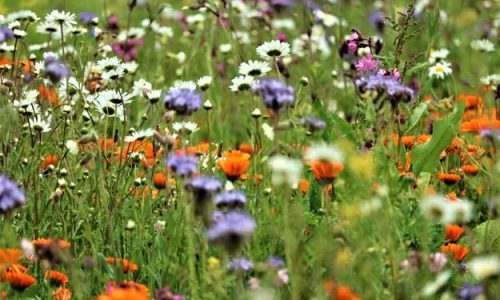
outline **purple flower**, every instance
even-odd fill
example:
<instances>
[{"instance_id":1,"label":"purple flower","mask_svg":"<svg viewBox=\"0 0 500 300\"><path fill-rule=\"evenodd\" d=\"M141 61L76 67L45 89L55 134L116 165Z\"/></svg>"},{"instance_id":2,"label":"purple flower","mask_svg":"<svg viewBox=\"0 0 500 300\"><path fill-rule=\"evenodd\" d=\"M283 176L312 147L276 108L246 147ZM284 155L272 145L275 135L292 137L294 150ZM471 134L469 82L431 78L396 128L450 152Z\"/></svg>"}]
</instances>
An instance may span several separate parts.
<instances>
[{"instance_id":1,"label":"purple flower","mask_svg":"<svg viewBox=\"0 0 500 300\"><path fill-rule=\"evenodd\" d=\"M266 264L271 267L278 268L283 267L285 264L283 259L279 257L274 256L270 256L266 261Z\"/></svg>"},{"instance_id":2,"label":"purple flower","mask_svg":"<svg viewBox=\"0 0 500 300\"><path fill-rule=\"evenodd\" d=\"M459 292L459 297L463 300L472 300L476 298L478 296L483 293L484 290L482 286L478 285L473 285L465 284Z\"/></svg>"},{"instance_id":3,"label":"purple flower","mask_svg":"<svg viewBox=\"0 0 500 300\"><path fill-rule=\"evenodd\" d=\"M226 208L230 209L239 208L244 208L246 203L246 197L244 193L240 191L230 191L217 195L214 200L216 207L221 208Z\"/></svg>"},{"instance_id":4,"label":"purple flower","mask_svg":"<svg viewBox=\"0 0 500 300\"><path fill-rule=\"evenodd\" d=\"M113 34L117 35L119 32L120 31L118 17L115 15L110 15L108 19L108 31L112 34Z\"/></svg>"},{"instance_id":5,"label":"purple flower","mask_svg":"<svg viewBox=\"0 0 500 300\"><path fill-rule=\"evenodd\" d=\"M182 115L190 115L200 108L202 104L202 99L201 95L197 92L192 90L186 89L173 89L175 90L170 90L164 98L164 104L167 110L175 110L177 114Z\"/></svg>"},{"instance_id":6,"label":"purple flower","mask_svg":"<svg viewBox=\"0 0 500 300\"><path fill-rule=\"evenodd\" d=\"M226 248L228 251L233 252L237 251L241 246L244 239L252 235L255 229L255 221L249 216L246 213L237 211L229 211L220 220L213 224L211 228L208 229L207 234L207 238L211 243L218 244Z\"/></svg>"},{"instance_id":7,"label":"purple flower","mask_svg":"<svg viewBox=\"0 0 500 300\"><path fill-rule=\"evenodd\" d=\"M184 300L184 297L180 295L177 295L173 294L170 288L170 287L167 286L163 287L163 288L155 290L155 296L154 300Z\"/></svg>"},{"instance_id":8,"label":"purple flower","mask_svg":"<svg viewBox=\"0 0 500 300\"><path fill-rule=\"evenodd\" d=\"M256 94L261 96L264 100L264 103L267 108L272 110L273 112L278 113L288 106L292 105L294 101L294 92L293 88L282 81L278 80L270 79L262 79L252 87L252 91Z\"/></svg>"},{"instance_id":9,"label":"purple flower","mask_svg":"<svg viewBox=\"0 0 500 300\"><path fill-rule=\"evenodd\" d=\"M355 66L356 68L359 73L365 73L370 71L374 71L377 69L378 65L378 61L374 59L373 58L371 54L368 54L360 59Z\"/></svg>"},{"instance_id":10,"label":"purple flower","mask_svg":"<svg viewBox=\"0 0 500 300\"><path fill-rule=\"evenodd\" d=\"M197 168L197 162L196 157L191 155L180 153L170 153L166 158L166 165L177 175L183 177L190 177L196 172Z\"/></svg>"},{"instance_id":11,"label":"purple flower","mask_svg":"<svg viewBox=\"0 0 500 300\"><path fill-rule=\"evenodd\" d=\"M87 25L91 25L95 24L95 19L97 16L95 13L91 12L81 12L79 15L80 19L82 23L82 24Z\"/></svg>"},{"instance_id":12,"label":"purple flower","mask_svg":"<svg viewBox=\"0 0 500 300\"><path fill-rule=\"evenodd\" d=\"M364 76L359 78L355 80L355 84L360 92L364 92L367 90L373 90L377 91L379 96L386 92L393 105L399 102L407 102L411 100L415 95L414 90L407 86L403 84L391 76L385 76L381 74L371 74L373 75Z\"/></svg>"},{"instance_id":13,"label":"purple flower","mask_svg":"<svg viewBox=\"0 0 500 300\"><path fill-rule=\"evenodd\" d=\"M186 188L194 193L197 199L202 199L212 195L220 190L222 187L221 181L218 178L205 176L200 176L194 178L187 183L186 184Z\"/></svg>"},{"instance_id":14,"label":"purple flower","mask_svg":"<svg viewBox=\"0 0 500 300\"><path fill-rule=\"evenodd\" d=\"M12 209L23 205L26 201L24 193L21 191L16 183L12 181L5 175L0 175L0 213L6 213Z\"/></svg>"},{"instance_id":15,"label":"purple flower","mask_svg":"<svg viewBox=\"0 0 500 300\"><path fill-rule=\"evenodd\" d=\"M2 43L7 40L10 39L14 38L13 32L10 28L4 27L0 27L0 43Z\"/></svg>"},{"instance_id":16,"label":"purple flower","mask_svg":"<svg viewBox=\"0 0 500 300\"><path fill-rule=\"evenodd\" d=\"M111 43L111 46L114 53L119 56L123 58L127 62L135 60L137 57L137 49L138 47L143 45L144 43L142 39L127 39L126 41L122 42L117 42Z\"/></svg>"},{"instance_id":17,"label":"purple flower","mask_svg":"<svg viewBox=\"0 0 500 300\"><path fill-rule=\"evenodd\" d=\"M308 129L310 131L317 131L315 130L323 129L326 125L325 121L321 120L322 119L317 119L312 116L308 116L307 117L303 117L300 121L301 125Z\"/></svg>"},{"instance_id":18,"label":"purple flower","mask_svg":"<svg viewBox=\"0 0 500 300\"><path fill-rule=\"evenodd\" d=\"M52 62L54 63L50 63L45 66L45 72L46 74L52 82L53 83L57 83L63 79L69 76L69 69L64 63L56 62Z\"/></svg>"},{"instance_id":19,"label":"purple flower","mask_svg":"<svg viewBox=\"0 0 500 300\"><path fill-rule=\"evenodd\" d=\"M372 25L376 28L378 32L383 32L385 25L385 16L383 12L379 11L373 11L369 16L369 20Z\"/></svg>"},{"instance_id":20,"label":"purple flower","mask_svg":"<svg viewBox=\"0 0 500 300\"><path fill-rule=\"evenodd\" d=\"M235 259L232 259L228 264L228 268L230 271L237 272L246 272L252 270L254 266L252 262L249 260L245 258L239 258Z\"/></svg>"}]
</instances>

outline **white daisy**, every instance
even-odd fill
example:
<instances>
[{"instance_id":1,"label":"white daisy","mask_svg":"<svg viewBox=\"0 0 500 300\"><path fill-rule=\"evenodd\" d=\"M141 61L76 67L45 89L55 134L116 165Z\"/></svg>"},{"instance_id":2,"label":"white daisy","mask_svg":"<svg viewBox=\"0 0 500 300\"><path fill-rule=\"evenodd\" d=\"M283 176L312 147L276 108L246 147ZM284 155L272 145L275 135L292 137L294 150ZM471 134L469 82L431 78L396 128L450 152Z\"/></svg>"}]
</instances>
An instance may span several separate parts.
<instances>
[{"instance_id":1,"label":"white daisy","mask_svg":"<svg viewBox=\"0 0 500 300\"><path fill-rule=\"evenodd\" d=\"M59 26L57 23L44 21L44 22L39 23L36 30L39 33L46 33L51 34L57 32L59 28Z\"/></svg>"},{"instance_id":2,"label":"white daisy","mask_svg":"<svg viewBox=\"0 0 500 300\"><path fill-rule=\"evenodd\" d=\"M296 188L300 181L302 172L303 164L300 160L295 159L291 159L285 156L278 155L270 158L268 163L272 171L272 181L273 185L278 186L285 184L292 188Z\"/></svg>"},{"instance_id":3,"label":"white daisy","mask_svg":"<svg viewBox=\"0 0 500 300\"><path fill-rule=\"evenodd\" d=\"M338 162L342 162L344 159L344 155L341 150L337 147L333 145L330 145L322 143L320 144L316 144L312 145L310 150L306 153L304 159L307 161L321 161Z\"/></svg>"},{"instance_id":4,"label":"white daisy","mask_svg":"<svg viewBox=\"0 0 500 300\"><path fill-rule=\"evenodd\" d=\"M258 55L262 58L268 60L275 58L287 56L290 54L290 46L288 43L279 41L280 40L272 40L274 41L266 42L259 46L256 50Z\"/></svg>"},{"instance_id":5,"label":"white daisy","mask_svg":"<svg viewBox=\"0 0 500 300\"><path fill-rule=\"evenodd\" d=\"M265 136L271 141L275 140L274 139L275 133L273 127L266 123L263 123L261 127L262 127L263 132L264 136Z\"/></svg>"},{"instance_id":6,"label":"white daisy","mask_svg":"<svg viewBox=\"0 0 500 300\"><path fill-rule=\"evenodd\" d=\"M441 273L436 277L435 281L429 283L424 286L422 290L422 295L425 297L429 297L433 295L439 291L448 281L451 277L451 273L450 271L446 271L442 273Z\"/></svg>"},{"instance_id":7,"label":"white daisy","mask_svg":"<svg viewBox=\"0 0 500 300\"><path fill-rule=\"evenodd\" d=\"M197 124L193 122L186 121L184 122L176 122L172 124L172 129L176 132L185 131L189 133L191 133L195 132L199 130L199 128Z\"/></svg>"},{"instance_id":8,"label":"white daisy","mask_svg":"<svg viewBox=\"0 0 500 300\"><path fill-rule=\"evenodd\" d=\"M21 25L22 24L18 21L15 21L11 22L6 26L12 30L19 29L20 29Z\"/></svg>"},{"instance_id":9,"label":"white daisy","mask_svg":"<svg viewBox=\"0 0 500 300\"><path fill-rule=\"evenodd\" d=\"M107 57L97 61L97 63L96 64L102 72L107 71L108 71L119 68L122 64L122 62L119 58L115 57Z\"/></svg>"},{"instance_id":10,"label":"white daisy","mask_svg":"<svg viewBox=\"0 0 500 300\"><path fill-rule=\"evenodd\" d=\"M43 119L41 115L39 115L32 118L29 121L29 123L30 127L35 131L43 133L49 132L52 130L50 126L51 120L52 120L50 115L46 115Z\"/></svg>"},{"instance_id":11,"label":"white daisy","mask_svg":"<svg viewBox=\"0 0 500 300\"><path fill-rule=\"evenodd\" d=\"M153 104L159 101L159 100L161 96L161 90L149 90L151 91L147 91L146 96L149 101Z\"/></svg>"},{"instance_id":12,"label":"white daisy","mask_svg":"<svg viewBox=\"0 0 500 300\"><path fill-rule=\"evenodd\" d=\"M61 24L68 27L71 27L76 24L76 22L75 18L76 18L75 14L68 12L54 10L45 16L45 21Z\"/></svg>"},{"instance_id":13,"label":"white daisy","mask_svg":"<svg viewBox=\"0 0 500 300\"><path fill-rule=\"evenodd\" d=\"M122 67L124 71L128 74L134 74L137 70L139 66L137 62L133 61L129 61L131 62L126 62L122 64Z\"/></svg>"},{"instance_id":14,"label":"white daisy","mask_svg":"<svg viewBox=\"0 0 500 300\"><path fill-rule=\"evenodd\" d=\"M241 44L246 45L251 43L251 41L250 36L248 32L240 31L235 31L237 32L233 32L233 38L234 38Z\"/></svg>"},{"instance_id":15,"label":"white daisy","mask_svg":"<svg viewBox=\"0 0 500 300\"><path fill-rule=\"evenodd\" d=\"M470 44L473 49L476 50L484 52L491 52L495 51L495 45L490 41L486 39L481 39L483 40L475 40L470 43L472 44Z\"/></svg>"},{"instance_id":16,"label":"white daisy","mask_svg":"<svg viewBox=\"0 0 500 300\"><path fill-rule=\"evenodd\" d=\"M152 90L152 84L149 82L141 78L141 79L134 81L132 91L133 89L132 94L136 96L145 96L148 91Z\"/></svg>"},{"instance_id":17,"label":"white daisy","mask_svg":"<svg viewBox=\"0 0 500 300\"><path fill-rule=\"evenodd\" d=\"M103 80L107 81L112 80L116 80L124 77L126 74L125 70L123 66L120 66L114 69L102 72L101 77Z\"/></svg>"},{"instance_id":18,"label":"white daisy","mask_svg":"<svg viewBox=\"0 0 500 300\"><path fill-rule=\"evenodd\" d=\"M125 142L131 142L139 140L142 140L149 137L152 137L154 133L154 130L150 128L148 128L146 129L133 132L131 135L125 137Z\"/></svg>"},{"instance_id":19,"label":"white daisy","mask_svg":"<svg viewBox=\"0 0 500 300\"><path fill-rule=\"evenodd\" d=\"M207 90L211 84L212 82L212 77L210 76L204 76L199 79L198 78L197 84L199 88L203 91Z\"/></svg>"},{"instance_id":20,"label":"white daisy","mask_svg":"<svg viewBox=\"0 0 500 300\"><path fill-rule=\"evenodd\" d=\"M191 15L186 17L186 19L185 19L187 24L195 24L203 22L206 18L203 14L194 14L196 15Z\"/></svg>"},{"instance_id":21,"label":"white daisy","mask_svg":"<svg viewBox=\"0 0 500 300\"><path fill-rule=\"evenodd\" d=\"M239 76L233 79L232 79L231 83L230 90L234 92L243 91L249 90L255 83L255 79L251 76L245 75L243 76Z\"/></svg>"},{"instance_id":22,"label":"white daisy","mask_svg":"<svg viewBox=\"0 0 500 300\"><path fill-rule=\"evenodd\" d=\"M29 90L24 92L22 98L13 102L14 107L26 108L27 107L35 103L39 93L37 90Z\"/></svg>"},{"instance_id":23,"label":"white daisy","mask_svg":"<svg viewBox=\"0 0 500 300\"><path fill-rule=\"evenodd\" d=\"M99 102L109 102L115 105L119 105L131 103L133 100L133 95L126 92L113 90L107 89L109 90L104 90L98 93L96 97L96 101Z\"/></svg>"},{"instance_id":24,"label":"white daisy","mask_svg":"<svg viewBox=\"0 0 500 300\"><path fill-rule=\"evenodd\" d=\"M14 50L14 45L10 45L5 42L1 44L0 45L0 53L11 52L15 51Z\"/></svg>"},{"instance_id":25,"label":"white daisy","mask_svg":"<svg viewBox=\"0 0 500 300\"><path fill-rule=\"evenodd\" d=\"M500 260L498 256L491 255L493 256L478 257L471 260L468 264L468 269L472 274L476 278L481 281L484 279L500 274Z\"/></svg>"},{"instance_id":26,"label":"white daisy","mask_svg":"<svg viewBox=\"0 0 500 300\"><path fill-rule=\"evenodd\" d=\"M239 67L239 73L243 75L256 76L256 77L264 75L270 71L271 71L271 68L270 68L268 63L264 61L255 61L249 60L251 61L241 63Z\"/></svg>"},{"instance_id":27,"label":"white daisy","mask_svg":"<svg viewBox=\"0 0 500 300\"><path fill-rule=\"evenodd\" d=\"M196 83L192 81L176 81L173 86L169 89L169 91L176 90L186 89L189 90L196 90Z\"/></svg>"},{"instance_id":28,"label":"white daisy","mask_svg":"<svg viewBox=\"0 0 500 300\"><path fill-rule=\"evenodd\" d=\"M18 21L24 21L26 20L31 22L35 22L39 20L39 17L33 12L29 10L21 10L19 11L13 12L6 16L4 22L7 23L17 20Z\"/></svg>"},{"instance_id":29,"label":"white daisy","mask_svg":"<svg viewBox=\"0 0 500 300\"><path fill-rule=\"evenodd\" d=\"M452 74L451 64L445 61L442 61L438 62L429 68L429 76L430 78L443 79L448 76Z\"/></svg>"},{"instance_id":30,"label":"white daisy","mask_svg":"<svg viewBox=\"0 0 500 300\"><path fill-rule=\"evenodd\" d=\"M433 64L441 60L443 60L447 58L449 54L449 50L445 48L441 48L443 49L436 50L432 49L430 52L428 62L431 64Z\"/></svg>"},{"instance_id":31,"label":"white daisy","mask_svg":"<svg viewBox=\"0 0 500 300\"><path fill-rule=\"evenodd\" d=\"M106 100L105 98L98 98L94 103L96 109L100 114L102 119L105 117L116 117L123 121L124 119L124 112L123 107L122 105L118 105Z\"/></svg>"},{"instance_id":32,"label":"white daisy","mask_svg":"<svg viewBox=\"0 0 500 300\"><path fill-rule=\"evenodd\" d=\"M482 77L480 80L482 84L487 85L496 85L500 84L500 74L492 74L485 77Z\"/></svg>"}]
</instances>

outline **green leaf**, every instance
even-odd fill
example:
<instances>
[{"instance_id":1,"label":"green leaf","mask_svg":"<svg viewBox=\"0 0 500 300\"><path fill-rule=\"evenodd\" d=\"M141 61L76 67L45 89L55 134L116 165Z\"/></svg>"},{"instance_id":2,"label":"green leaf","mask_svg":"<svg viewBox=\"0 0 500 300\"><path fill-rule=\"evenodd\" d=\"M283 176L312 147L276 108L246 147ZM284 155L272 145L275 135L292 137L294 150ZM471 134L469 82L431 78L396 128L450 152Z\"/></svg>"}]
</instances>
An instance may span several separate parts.
<instances>
[{"instance_id":1,"label":"green leaf","mask_svg":"<svg viewBox=\"0 0 500 300\"><path fill-rule=\"evenodd\" d=\"M427 112L428 108L430 104L430 101L425 101L427 102L420 103L414 110L409 123L408 127L405 132L407 136L417 125L422 118Z\"/></svg>"},{"instance_id":2,"label":"green leaf","mask_svg":"<svg viewBox=\"0 0 500 300\"><path fill-rule=\"evenodd\" d=\"M494 220L490 220L480 224L473 229L474 234L479 243L483 245L483 250L486 252L491 252L496 253L500 252L500 219L496 219Z\"/></svg>"},{"instance_id":3,"label":"green leaf","mask_svg":"<svg viewBox=\"0 0 500 300\"><path fill-rule=\"evenodd\" d=\"M458 133L465 106L465 102L462 102L457 105L449 116L435 121L433 133L431 140L428 142L415 148L411 153L411 157L413 164L413 173L417 176L422 172L432 172L438 167L440 154L444 149L450 145L453 139Z\"/></svg>"}]
</instances>

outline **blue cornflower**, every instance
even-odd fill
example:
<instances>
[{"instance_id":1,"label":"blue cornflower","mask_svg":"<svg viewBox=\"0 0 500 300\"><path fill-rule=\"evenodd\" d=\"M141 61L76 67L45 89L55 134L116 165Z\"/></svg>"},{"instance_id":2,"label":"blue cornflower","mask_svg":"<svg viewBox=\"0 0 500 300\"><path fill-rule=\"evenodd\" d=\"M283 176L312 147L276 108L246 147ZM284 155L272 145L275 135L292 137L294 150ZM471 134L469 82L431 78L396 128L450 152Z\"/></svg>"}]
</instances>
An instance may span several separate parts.
<instances>
[{"instance_id":1,"label":"blue cornflower","mask_svg":"<svg viewBox=\"0 0 500 300\"><path fill-rule=\"evenodd\" d=\"M177 175L183 177L190 177L196 172L197 168L197 162L196 157L188 154L178 153L172 153L166 156L166 165Z\"/></svg>"},{"instance_id":2,"label":"blue cornflower","mask_svg":"<svg viewBox=\"0 0 500 300\"><path fill-rule=\"evenodd\" d=\"M202 104L202 99L201 94L196 91L187 89L174 89L170 90L164 98L164 104L167 110L174 110L177 114L182 115L190 115L200 108Z\"/></svg>"},{"instance_id":3,"label":"blue cornflower","mask_svg":"<svg viewBox=\"0 0 500 300\"><path fill-rule=\"evenodd\" d=\"M278 113L286 107L293 105L295 97L293 87L288 85L284 82L279 80L269 79L262 79L252 86L252 91L256 94L260 96L264 99L264 103L267 108L272 110L273 112Z\"/></svg>"},{"instance_id":4,"label":"blue cornflower","mask_svg":"<svg viewBox=\"0 0 500 300\"><path fill-rule=\"evenodd\" d=\"M484 292L484 288L482 286L478 285L473 285L465 284L459 292L459 297L463 300L472 300Z\"/></svg>"},{"instance_id":5,"label":"blue cornflower","mask_svg":"<svg viewBox=\"0 0 500 300\"><path fill-rule=\"evenodd\" d=\"M97 16L95 13L91 12L81 12L79 15L82 24L87 25L93 25L96 23L95 20Z\"/></svg>"},{"instance_id":6,"label":"blue cornflower","mask_svg":"<svg viewBox=\"0 0 500 300\"><path fill-rule=\"evenodd\" d=\"M7 213L12 209L23 205L26 201L24 193L21 191L16 183L12 181L5 175L0 175L0 213Z\"/></svg>"},{"instance_id":7,"label":"blue cornflower","mask_svg":"<svg viewBox=\"0 0 500 300\"><path fill-rule=\"evenodd\" d=\"M7 40L10 39L14 38L13 32L12 29L11 29L7 27L0 27L0 43L2 43Z\"/></svg>"},{"instance_id":8,"label":"blue cornflower","mask_svg":"<svg viewBox=\"0 0 500 300\"><path fill-rule=\"evenodd\" d=\"M53 83L57 83L63 79L69 76L69 68L63 63L59 61L58 55L52 52L45 52L44 55L45 73Z\"/></svg>"},{"instance_id":9,"label":"blue cornflower","mask_svg":"<svg viewBox=\"0 0 500 300\"><path fill-rule=\"evenodd\" d=\"M308 129L308 130L313 131L321 129L323 129L326 125L325 121L321 120L322 119L317 119L312 116L308 116L307 117L303 117L300 121L301 125Z\"/></svg>"},{"instance_id":10,"label":"blue cornflower","mask_svg":"<svg viewBox=\"0 0 500 300\"><path fill-rule=\"evenodd\" d=\"M235 271L244 272L250 271L253 269L254 265L251 261L245 258L237 258L229 261L228 265L228 269L231 271Z\"/></svg>"},{"instance_id":11,"label":"blue cornflower","mask_svg":"<svg viewBox=\"0 0 500 300\"><path fill-rule=\"evenodd\" d=\"M284 266L285 263L283 259L279 257L274 256L270 256L266 261L266 264L271 267L279 268Z\"/></svg>"}]
</instances>

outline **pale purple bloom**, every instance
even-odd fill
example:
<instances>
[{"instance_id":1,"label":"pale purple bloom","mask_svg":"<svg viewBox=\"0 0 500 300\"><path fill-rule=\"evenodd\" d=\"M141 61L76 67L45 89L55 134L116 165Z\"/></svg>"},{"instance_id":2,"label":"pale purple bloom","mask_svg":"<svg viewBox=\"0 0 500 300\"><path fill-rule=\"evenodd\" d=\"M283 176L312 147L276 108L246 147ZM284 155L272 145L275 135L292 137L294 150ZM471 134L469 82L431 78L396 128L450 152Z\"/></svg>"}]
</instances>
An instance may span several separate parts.
<instances>
[{"instance_id":1,"label":"pale purple bloom","mask_svg":"<svg viewBox=\"0 0 500 300\"><path fill-rule=\"evenodd\" d=\"M56 62L52 62L54 63L50 63L45 66L45 70L46 74L51 81L53 82L51 83L57 83L63 79L69 76L69 69L64 63Z\"/></svg>"},{"instance_id":2,"label":"pale purple bloom","mask_svg":"<svg viewBox=\"0 0 500 300\"><path fill-rule=\"evenodd\" d=\"M322 119L317 119L312 116L309 116L301 118L300 122L302 126L306 127L308 130L313 131L321 129L323 129L326 125L325 121L321 120Z\"/></svg>"},{"instance_id":3,"label":"pale purple bloom","mask_svg":"<svg viewBox=\"0 0 500 300\"><path fill-rule=\"evenodd\" d=\"M200 108L202 104L202 98L200 94L196 91L191 90L187 89L173 89L175 90L170 90L164 98L164 104L167 110L175 110L177 114L182 115L190 115Z\"/></svg>"},{"instance_id":4,"label":"pale purple bloom","mask_svg":"<svg viewBox=\"0 0 500 300\"><path fill-rule=\"evenodd\" d=\"M250 271L253 269L254 265L251 261L245 258L239 258L235 259L232 259L228 264L228 268L230 271L234 271L245 272Z\"/></svg>"},{"instance_id":5,"label":"pale purple bloom","mask_svg":"<svg viewBox=\"0 0 500 300\"><path fill-rule=\"evenodd\" d=\"M226 207L230 209L237 208L244 208L246 203L246 197L244 193L240 191L230 191L217 195L214 200L216 207L221 208L226 208Z\"/></svg>"},{"instance_id":6,"label":"pale purple bloom","mask_svg":"<svg viewBox=\"0 0 500 300\"><path fill-rule=\"evenodd\" d=\"M282 267L283 267L285 263L283 259L279 257L274 256L270 256L266 261L266 264L269 266L277 268Z\"/></svg>"},{"instance_id":7,"label":"pale purple bloom","mask_svg":"<svg viewBox=\"0 0 500 300\"><path fill-rule=\"evenodd\" d=\"M385 24L385 16L383 12L379 11L373 11L369 16L369 20L372 25L376 28L378 32L382 32L384 30Z\"/></svg>"},{"instance_id":8,"label":"pale purple bloom","mask_svg":"<svg viewBox=\"0 0 500 300\"><path fill-rule=\"evenodd\" d=\"M439 272L443 269L447 262L446 254L439 252L437 253L431 254L429 257L429 268L431 272Z\"/></svg>"},{"instance_id":9,"label":"pale purple bloom","mask_svg":"<svg viewBox=\"0 0 500 300\"><path fill-rule=\"evenodd\" d=\"M362 92L369 90L376 90L380 95L385 92L386 92L390 99L390 100L406 102L410 101L415 95L414 90L409 87L404 85L400 82L392 77L384 76L380 74L371 75L365 76L359 78L354 81L358 89Z\"/></svg>"},{"instance_id":10,"label":"pale purple bloom","mask_svg":"<svg viewBox=\"0 0 500 300\"><path fill-rule=\"evenodd\" d=\"M264 99L264 103L267 108L272 110L276 113L278 113L286 107L292 105L295 97L293 88L282 81L273 79L261 79L257 83L253 85L252 90L255 94L260 95Z\"/></svg>"},{"instance_id":11,"label":"pale purple bloom","mask_svg":"<svg viewBox=\"0 0 500 300\"><path fill-rule=\"evenodd\" d=\"M197 168L197 162L196 157L188 154L176 153L170 153L166 158L166 165L177 175L183 177L190 177L196 172Z\"/></svg>"},{"instance_id":12,"label":"pale purple bloom","mask_svg":"<svg viewBox=\"0 0 500 300\"><path fill-rule=\"evenodd\" d=\"M16 183L12 181L5 175L0 175L0 213L7 213L12 209L24 205L26 201L24 193L21 191Z\"/></svg>"},{"instance_id":13,"label":"pale purple bloom","mask_svg":"<svg viewBox=\"0 0 500 300\"><path fill-rule=\"evenodd\" d=\"M155 291L155 296L154 300L184 300L185 298L183 296L175 294L173 294L170 288L171 287L166 286L158 290L157 288Z\"/></svg>"},{"instance_id":14,"label":"pale purple bloom","mask_svg":"<svg viewBox=\"0 0 500 300\"><path fill-rule=\"evenodd\" d=\"M376 70L378 66L378 61L374 59L373 58L372 54L368 54L360 59L356 64L355 66L358 72L363 73Z\"/></svg>"},{"instance_id":15,"label":"pale purple bloom","mask_svg":"<svg viewBox=\"0 0 500 300\"><path fill-rule=\"evenodd\" d=\"M244 239L252 235L255 229L255 221L249 216L246 213L237 211L228 211L222 218L212 225L213 226L207 230L207 237L209 242L221 245L231 252L234 252L240 248Z\"/></svg>"},{"instance_id":16,"label":"pale purple bloom","mask_svg":"<svg viewBox=\"0 0 500 300\"><path fill-rule=\"evenodd\" d=\"M472 300L474 299L484 292L484 288L482 286L478 285L473 285L465 284L459 292L459 297L463 300Z\"/></svg>"},{"instance_id":17,"label":"pale purple bloom","mask_svg":"<svg viewBox=\"0 0 500 300\"><path fill-rule=\"evenodd\" d=\"M10 39L14 38L13 32L10 28L4 27L0 27L0 43L2 43L7 40Z\"/></svg>"},{"instance_id":18,"label":"pale purple bloom","mask_svg":"<svg viewBox=\"0 0 500 300\"><path fill-rule=\"evenodd\" d=\"M197 199L201 199L210 196L219 191L222 187L222 183L218 178L205 176L200 176L194 178L186 183L186 188L192 191Z\"/></svg>"},{"instance_id":19,"label":"pale purple bloom","mask_svg":"<svg viewBox=\"0 0 500 300\"><path fill-rule=\"evenodd\" d=\"M82 24L86 25L90 25L94 23L94 19L98 16L95 13L91 12L81 12L79 15L80 19L82 23Z\"/></svg>"}]
</instances>

